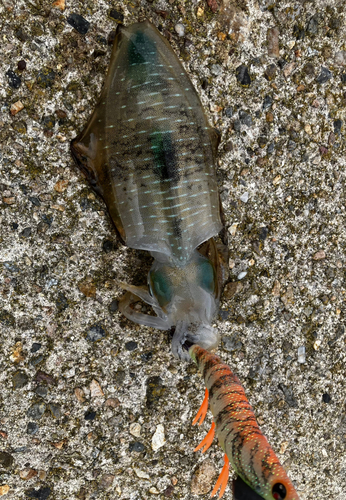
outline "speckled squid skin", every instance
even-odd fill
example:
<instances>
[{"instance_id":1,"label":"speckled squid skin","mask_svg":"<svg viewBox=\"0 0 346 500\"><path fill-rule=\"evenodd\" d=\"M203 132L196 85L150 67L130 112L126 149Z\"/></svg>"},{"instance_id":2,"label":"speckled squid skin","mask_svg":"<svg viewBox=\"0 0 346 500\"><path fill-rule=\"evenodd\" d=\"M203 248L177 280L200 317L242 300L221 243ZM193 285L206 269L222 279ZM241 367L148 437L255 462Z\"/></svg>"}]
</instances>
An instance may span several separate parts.
<instances>
[{"instance_id":1,"label":"speckled squid skin","mask_svg":"<svg viewBox=\"0 0 346 500\"><path fill-rule=\"evenodd\" d=\"M223 363L220 358L197 345L193 345L188 352L197 365L199 370L202 375L209 393L209 400L210 408L214 418L216 434L220 445L225 452L236 473L258 494L258 498L263 498L267 500L299 500L298 494L270 445L258 426L253 410L246 396L243 388L238 378L231 370L229 366ZM242 498L257 498L257 494L252 497L250 493L243 494Z\"/></svg>"},{"instance_id":2,"label":"speckled squid skin","mask_svg":"<svg viewBox=\"0 0 346 500\"><path fill-rule=\"evenodd\" d=\"M220 205L215 172L215 161L218 139L216 132L208 124L198 96L187 74L168 43L148 21L119 29L112 53L109 69L99 102L86 127L71 144L71 150L74 158L96 191L103 197L111 217L123 242L131 248L149 250L155 259L148 278L149 291L129 285L121 284L129 293L120 304L120 310L129 318L138 323L163 329L176 328L172 348L177 357L190 359L181 347L185 340L196 342L208 348L217 345L218 335L211 323L217 312L221 288L225 273L222 254L212 238L221 231ZM137 296L150 304L156 312L156 317L135 312L130 306ZM205 241L203 249L196 248Z\"/></svg>"}]
</instances>

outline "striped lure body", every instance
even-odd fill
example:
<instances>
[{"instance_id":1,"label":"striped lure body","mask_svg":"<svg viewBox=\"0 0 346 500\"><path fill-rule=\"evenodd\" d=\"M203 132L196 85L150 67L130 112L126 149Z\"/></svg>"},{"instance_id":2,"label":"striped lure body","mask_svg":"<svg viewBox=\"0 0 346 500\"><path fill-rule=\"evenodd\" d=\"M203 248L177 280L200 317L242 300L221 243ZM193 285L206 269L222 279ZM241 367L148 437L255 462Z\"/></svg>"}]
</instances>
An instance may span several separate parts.
<instances>
[{"instance_id":1,"label":"striped lure body","mask_svg":"<svg viewBox=\"0 0 346 500\"><path fill-rule=\"evenodd\" d=\"M168 43L148 21L125 28L119 27L112 54L109 69L99 103L84 130L71 144L72 155L98 194L102 196L121 239L129 247L149 251L155 260L148 277L148 289L121 284L128 292L120 304L120 310L129 318L137 323L162 329L176 327L172 348L177 357L189 359L187 352L181 348L186 340L210 348L218 343L218 335L211 323L217 311L223 276L222 257L212 237L218 234L222 228L215 168L215 158L218 140L217 133L208 124L198 96L187 74ZM139 297L152 306L157 317L135 312L131 306ZM204 246L196 250L204 242Z\"/></svg>"},{"instance_id":2,"label":"striped lure body","mask_svg":"<svg viewBox=\"0 0 346 500\"><path fill-rule=\"evenodd\" d=\"M210 353L197 345L193 345L188 352L197 365L204 379L206 386L206 393L214 419L213 428L217 435L220 445L225 452L226 456L241 480L237 479L234 486L235 500L250 500L263 498L267 500L299 500L298 494L270 445L258 426L253 410L247 399L243 388L237 376L233 374L229 366L221 362L219 357ZM218 482L212 493L216 493L221 484L220 498L226 486L228 474L223 470L224 477ZM204 418L208 405L207 399L199 416ZM212 431L210 437L200 444L210 445L213 437Z\"/></svg>"}]
</instances>

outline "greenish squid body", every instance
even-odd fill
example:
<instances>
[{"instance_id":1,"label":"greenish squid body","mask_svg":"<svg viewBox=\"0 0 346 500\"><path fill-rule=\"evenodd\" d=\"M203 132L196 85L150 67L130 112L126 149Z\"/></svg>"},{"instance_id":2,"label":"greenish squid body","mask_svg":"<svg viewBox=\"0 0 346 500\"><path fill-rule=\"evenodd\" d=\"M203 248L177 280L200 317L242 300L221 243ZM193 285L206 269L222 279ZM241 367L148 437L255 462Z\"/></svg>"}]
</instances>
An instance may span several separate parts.
<instances>
[{"instance_id":1,"label":"greenish squid body","mask_svg":"<svg viewBox=\"0 0 346 500\"><path fill-rule=\"evenodd\" d=\"M148 250L155 259L148 277L148 289L125 284L120 285L128 291L120 302L119 308L124 315L136 323L165 330L175 327L171 349L178 358L189 360L189 355L183 344L198 344L208 349L217 345L219 337L212 323L218 310L220 293L225 276L225 250L216 244L213 237L222 230L219 198L215 170L215 161L218 139L216 131L209 126L197 94L187 74L168 43L148 21L119 29L114 45L109 69L99 102L84 130L71 144L72 155L97 193L102 196L121 239L130 248ZM156 316L136 312L131 306L139 298L152 306Z\"/></svg>"}]
</instances>

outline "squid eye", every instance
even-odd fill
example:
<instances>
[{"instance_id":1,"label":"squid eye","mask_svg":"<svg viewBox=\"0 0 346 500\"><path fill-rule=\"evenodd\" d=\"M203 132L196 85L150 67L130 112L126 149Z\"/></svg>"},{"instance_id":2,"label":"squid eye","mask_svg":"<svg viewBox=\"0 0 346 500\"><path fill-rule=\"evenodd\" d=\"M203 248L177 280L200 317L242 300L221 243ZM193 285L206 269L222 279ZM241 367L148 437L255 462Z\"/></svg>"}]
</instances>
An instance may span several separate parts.
<instances>
[{"instance_id":1,"label":"squid eye","mask_svg":"<svg viewBox=\"0 0 346 500\"><path fill-rule=\"evenodd\" d=\"M163 272L159 271L151 271L149 275L149 290L151 294L155 295L161 307L164 307L172 300L173 290L171 283L167 276Z\"/></svg>"},{"instance_id":2,"label":"squid eye","mask_svg":"<svg viewBox=\"0 0 346 500\"><path fill-rule=\"evenodd\" d=\"M272 494L274 499L277 500L283 500L285 499L287 494L285 486L281 483L275 483L272 489Z\"/></svg>"},{"instance_id":3,"label":"squid eye","mask_svg":"<svg viewBox=\"0 0 346 500\"><path fill-rule=\"evenodd\" d=\"M210 261L209 260L205 260L199 264L199 274L200 286L205 290L210 293L213 293L215 289L215 273L214 268Z\"/></svg>"}]
</instances>

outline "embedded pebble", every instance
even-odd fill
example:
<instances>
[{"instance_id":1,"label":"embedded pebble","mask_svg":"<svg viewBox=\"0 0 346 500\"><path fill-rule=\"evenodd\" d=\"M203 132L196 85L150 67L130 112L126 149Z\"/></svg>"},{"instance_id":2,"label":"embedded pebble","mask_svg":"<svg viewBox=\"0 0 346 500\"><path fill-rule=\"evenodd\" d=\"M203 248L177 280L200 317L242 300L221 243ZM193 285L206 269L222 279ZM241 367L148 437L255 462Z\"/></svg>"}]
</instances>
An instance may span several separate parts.
<instances>
[{"instance_id":1,"label":"embedded pebble","mask_svg":"<svg viewBox=\"0 0 346 500\"><path fill-rule=\"evenodd\" d=\"M9 69L6 73L6 74L8 81L9 86L10 86L15 89L18 89L21 85L22 82L20 76L15 73L14 71L10 70Z\"/></svg>"},{"instance_id":2,"label":"embedded pebble","mask_svg":"<svg viewBox=\"0 0 346 500\"><path fill-rule=\"evenodd\" d=\"M222 66L221 66L218 64L212 64L210 69L212 74L215 76L219 76L222 75L223 71Z\"/></svg>"},{"instance_id":3,"label":"embedded pebble","mask_svg":"<svg viewBox=\"0 0 346 500\"><path fill-rule=\"evenodd\" d=\"M38 424L34 422L29 422L27 426L27 431L26 429L27 434L32 435L36 434L38 432L39 428Z\"/></svg>"},{"instance_id":4,"label":"embedded pebble","mask_svg":"<svg viewBox=\"0 0 346 500\"><path fill-rule=\"evenodd\" d=\"M135 452L140 453L145 451L145 446L140 442L131 442L129 445L129 451L131 452Z\"/></svg>"},{"instance_id":5,"label":"embedded pebble","mask_svg":"<svg viewBox=\"0 0 346 500\"><path fill-rule=\"evenodd\" d=\"M244 192L240 197L240 199L243 203L247 203L247 202L249 198L249 194L248 192Z\"/></svg>"},{"instance_id":6,"label":"embedded pebble","mask_svg":"<svg viewBox=\"0 0 346 500\"><path fill-rule=\"evenodd\" d=\"M0 451L0 465L5 468L8 468L12 466L14 462L14 458L9 453L2 451Z\"/></svg>"},{"instance_id":7,"label":"embedded pebble","mask_svg":"<svg viewBox=\"0 0 346 500\"><path fill-rule=\"evenodd\" d=\"M47 500L49 497L52 491L50 487L47 487L43 486L37 490L35 489L31 489L26 491L26 496L33 499L43 500Z\"/></svg>"},{"instance_id":8,"label":"embedded pebble","mask_svg":"<svg viewBox=\"0 0 346 500\"><path fill-rule=\"evenodd\" d=\"M192 494L200 495L204 495L210 492L213 486L214 480L217 474L217 470L214 463L210 460L204 460L200 466L196 470L192 478L190 489Z\"/></svg>"},{"instance_id":9,"label":"embedded pebble","mask_svg":"<svg viewBox=\"0 0 346 500\"><path fill-rule=\"evenodd\" d=\"M6 484L1 486L0 487L0 496L6 495L9 491L10 490L10 486Z\"/></svg>"},{"instance_id":10,"label":"embedded pebble","mask_svg":"<svg viewBox=\"0 0 346 500\"><path fill-rule=\"evenodd\" d=\"M124 20L124 14L118 10L115 9L111 9L109 15L111 19L115 20L118 24L122 24Z\"/></svg>"},{"instance_id":11,"label":"embedded pebble","mask_svg":"<svg viewBox=\"0 0 346 500\"><path fill-rule=\"evenodd\" d=\"M283 443L282 441L279 452L280 454L284 454L287 449L289 445L289 442L288 441L284 441Z\"/></svg>"},{"instance_id":12,"label":"embedded pebble","mask_svg":"<svg viewBox=\"0 0 346 500\"><path fill-rule=\"evenodd\" d=\"M147 398L146 404L148 408L156 407L158 403L166 391L166 386L164 386L163 381L160 376L152 376L147 379L146 384L147 388L146 389L146 400Z\"/></svg>"},{"instance_id":13,"label":"embedded pebble","mask_svg":"<svg viewBox=\"0 0 346 500\"><path fill-rule=\"evenodd\" d=\"M35 469L27 468L25 468L19 472L19 475L22 480L29 480L36 476L38 473Z\"/></svg>"},{"instance_id":14,"label":"embedded pebble","mask_svg":"<svg viewBox=\"0 0 346 500\"><path fill-rule=\"evenodd\" d=\"M99 324L95 324L89 328L87 332L86 338L88 341L95 342L99 341L103 338L105 337L106 333L103 327Z\"/></svg>"},{"instance_id":15,"label":"embedded pebble","mask_svg":"<svg viewBox=\"0 0 346 500\"><path fill-rule=\"evenodd\" d=\"M296 63L294 62L288 63L290 64L285 65L285 67L283 71L283 73L286 79L291 75L294 70L296 66Z\"/></svg>"},{"instance_id":16,"label":"embedded pebble","mask_svg":"<svg viewBox=\"0 0 346 500\"><path fill-rule=\"evenodd\" d=\"M219 6L216 0L207 0L208 7L212 10L213 13L216 13L219 8Z\"/></svg>"},{"instance_id":17,"label":"embedded pebble","mask_svg":"<svg viewBox=\"0 0 346 500\"><path fill-rule=\"evenodd\" d=\"M59 9L63 12L65 9L65 0L55 0L52 5L54 7Z\"/></svg>"},{"instance_id":18,"label":"embedded pebble","mask_svg":"<svg viewBox=\"0 0 346 500\"><path fill-rule=\"evenodd\" d=\"M336 64L340 66L346 66L346 51L338 51L335 55L334 57L335 63Z\"/></svg>"},{"instance_id":19,"label":"embedded pebble","mask_svg":"<svg viewBox=\"0 0 346 500\"><path fill-rule=\"evenodd\" d=\"M13 389L18 389L22 388L27 384L29 379L26 373L20 370L13 374L12 379Z\"/></svg>"},{"instance_id":20,"label":"embedded pebble","mask_svg":"<svg viewBox=\"0 0 346 500\"><path fill-rule=\"evenodd\" d=\"M48 88L52 86L55 80L56 75L54 71L48 68L43 68L43 69L39 71L36 81L39 86L43 88Z\"/></svg>"},{"instance_id":21,"label":"embedded pebble","mask_svg":"<svg viewBox=\"0 0 346 500\"><path fill-rule=\"evenodd\" d=\"M178 35L178 36L183 37L185 34L185 28L183 24L179 23L178 22L175 26L175 30Z\"/></svg>"},{"instance_id":22,"label":"embedded pebble","mask_svg":"<svg viewBox=\"0 0 346 500\"><path fill-rule=\"evenodd\" d=\"M89 22L80 15L76 13L71 13L67 18L67 22L77 31L81 34L84 35L87 33L90 27L90 22Z\"/></svg>"},{"instance_id":23,"label":"embedded pebble","mask_svg":"<svg viewBox=\"0 0 346 500\"><path fill-rule=\"evenodd\" d=\"M303 364L304 363L306 362L306 351L305 346L300 346L298 349L298 362Z\"/></svg>"},{"instance_id":24,"label":"embedded pebble","mask_svg":"<svg viewBox=\"0 0 346 500\"><path fill-rule=\"evenodd\" d=\"M130 341L125 343L125 349L128 351L134 351L138 346L137 342L133 341Z\"/></svg>"},{"instance_id":25,"label":"embedded pebble","mask_svg":"<svg viewBox=\"0 0 346 500\"><path fill-rule=\"evenodd\" d=\"M34 391L37 395L43 398L47 396L48 392L48 391L47 387L43 386L38 386Z\"/></svg>"},{"instance_id":26,"label":"embedded pebble","mask_svg":"<svg viewBox=\"0 0 346 500\"><path fill-rule=\"evenodd\" d=\"M330 70L328 70L328 68L321 66L321 71L319 75L316 79L316 80L319 84L323 84L327 82L332 78L332 74Z\"/></svg>"},{"instance_id":27,"label":"embedded pebble","mask_svg":"<svg viewBox=\"0 0 346 500\"><path fill-rule=\"evenodd\" d=\"M239 225L238 221L237 223L234 223L230 226L229 231L232 236L234 236L235 235L237 230L237 226Z\"/></svg>"},{"instance_id":28,"label":"embedded pebble","mask_svg":"<svg viewBox=\"0 0 346 500\"><path fill-rule=\"evenodd\" d=\"M328 404L329 403L331 402L331 398L329 394L328 393L324 393L322 397L323 402Z\"/></svg>"},{"instance_id":29,"label":"embedded pebble","mask_svg":"<svg viewBox=\"0 0 346 500\"><path fill-rule=\"evenodd\" d=\"M247 274L246 270L245 272L244 270L243 272L239 273L237 277L238 280L240 280L244 278Z\"/></svg>"},{"instance_id":30,"label":"embedded pebble","mask_svg":"<svg viewBox=\"0 0 346 500\"><path fill-rule=\"evenodd\" d=\"M54 186L54 190L59 193L62 193L67 189L69 182L67 179L63 179L56 182L56 184Z\"/></svg>"},{"instance_id":31,"label":"embedded pebble","mask_svg":"<svg viewBox=\"0 0 346 500\"><path fill-rule=\"evenodd\" d=\"M108 398L104 403L106 407L116 408L120 406L120 401L116 398Z\"/></svg>"},{"instance_id":32,"label":"embedded pebble","mask_svg":"<svg viewBox=\"0 0 346 500\"><path fill-rule=\"evenodd\" d=\"M94 420L96 416L96 412L91 409L90 409L86 411L84 415L84 419L88 421L90 421Z\"/></svg>"},{"instance_id":33,"label":"embedded pebble","mask_svg":"<svg viewBox=\"0 0 346 500\"><path fill-rule=\"evenodd\" d=\"M32 419L37 420L39 420L43 415L46 409L46 404L42 402L38 403L34 403L27 411L27 416Z\"/></svg>"},{"instance_id":34,"label":"embedded pebble","mask_svg":"<svg viewBox=\"0 0 346 500\"><path fill-rule=\"evenodd\" d=\"M279 32L278 28L269 28L267 31L267 44L268 56L271 57L279 57L279 36L280 32Z\"/></svg>"},{"instance_id":35,"label":"embedded pebble","mask_svg":"<svg viewBox=\"0 0 346 500\"><path fill-rule=\"evenodd\" d=\"M135 423L130 424L129 429L129 431L133 436L138 437L140 436L141 430L141 425L139 423L135 422Z\"/></svg>"},{"instance_id":36,"label":"embedded pebble","mask_svg":"<svg viewBox=\"0 0 346 500\"><path fill-rule=\"evenodd\" d=\"M132 468L137 476L138 477L142 479L146 479L150 480L150 475L146 472L145 472L140 469L136 467Z\"/></svg>"},{"instance_id":37,"label":"embedded pebble","mask_svg":"<svg viewBox=\"0 0 346 500\"><path fill-rule=\"evenodd\" d=\"M61 416L61 406L58 404L51 403L49 404L48 405L48 409L51 413L54 418L59 419Z\"/></svg>"},{"instance_id":38,"label":"embedded pebble","mask_svg":"<svg viewBox=\"0 0 346 500\"><path fill-rule=\"evenodd\" d=\"M336 136L340 135L343 123L343 121L339 119L338 119L334 121L334 132Z\"/></svg>"},{"instance_id":39,"label":"embedded pebble","mask_svg":"<svg viewBox=\"0 0 346 500\"><path fill-rule=\"evenodd\" d=\"M267 66L266 71L265 69L264 75L267 79L268 81L272 81L275 77L277 73L277 66L274 64L270 64L272 65Z\"/></svg>"},{"instance_id":40,"label":"embedded pebble","mask_svg":"<svg viewBox=\"0 0 346 500\"><path fill-rule=\"evenodd\" d=\"M239 119L241 123L249 127L251 127L253 123L252 120L251 116L246 112L244 110L240 110L239 113Z\"/></svg>"},{"instance_id":41,"label":"embedded pebble","mask_svg":"<svg viewBox=\"0 0 346 500\"><path fill-rule=\"evenodd\" d=\"M238 82L243 86L249 86L251 83L251 79L248 68L246 65L241 65L236 68L236 77Z\"/></svg>"},{"instance_id":42,"label":"embedded pebble","mask_svg":"<svg viewBox=\"0 0 346 500\"><path fill-rule=\"evenodd\" d=\"M100 397L104 396L104 392L103 392L101 387L99 383L94 378L90 384L90 396L93 397Z\"/></svg>"},{"instance_id":43,"label":"embedded pebble","mask_svg":"<svg viewBox=\"0 0 346 500\"><path fill-rule=\"evenodd\" d=\"M314 254L312 258L317 261L318 260L322 260L326 258L326 255L324 251L323 250L319 250L321 251L318 251Z\"/></svg>"},{"instance_id":44,"label":"embedded pebble","mask_svg":"<svg viewBox=\"0 0 346 500\"><path fill-rule=\"evenodd\" d=\"M155 452L164 445L166 441L164 431L164 427L162 424L158 424L155 432L152 438L152 448L154 452Z\"/></svg>"},{"instance_id":45,"label":"embedded pebble","mask_svg":"<svg viewBox=\"0 0 346 500\"><path fill-rule=\"evenodd\" d=\"M317 14L316 14L312 16L309 21L306 28L306 33L309 35L316 35L318 32L319 15Z\"/></svg>"},{"instance_id":46,"label":"embedded pebble","mask_svg":"<svg viewBox=\"0 0 346 500\"><path fill-rule=\"evenodd\" d=\"M99 487L101 490L105 490L109 489L112 485L114 481L115 477L113 474L106 473L104 474L103 474L99 483Z\"/></svg>"},{"instance_id":47,"label":"embedded pebble","mask_svg":"<svg viewBox=\"0 0 346 500\"><path fill-rule=\"evenodd\" d=\"M313 346L314 350L317 350L315 351L319 350L320 347L322 343L323 342L319 339L318 339L314 342Z\"/></svg>"},{"instance_id":48,"label":"embedded pebble","mask_svg":"<svg viewBox=\"0 0 346 500\"><path fill-rule=\"evenodd\" d=\"M20 101L16 101L16 102L12 104L10 109L11 115L15 115L19 112L24 109L24 106L22 102Z\"/></svg>"}]
</instances>

